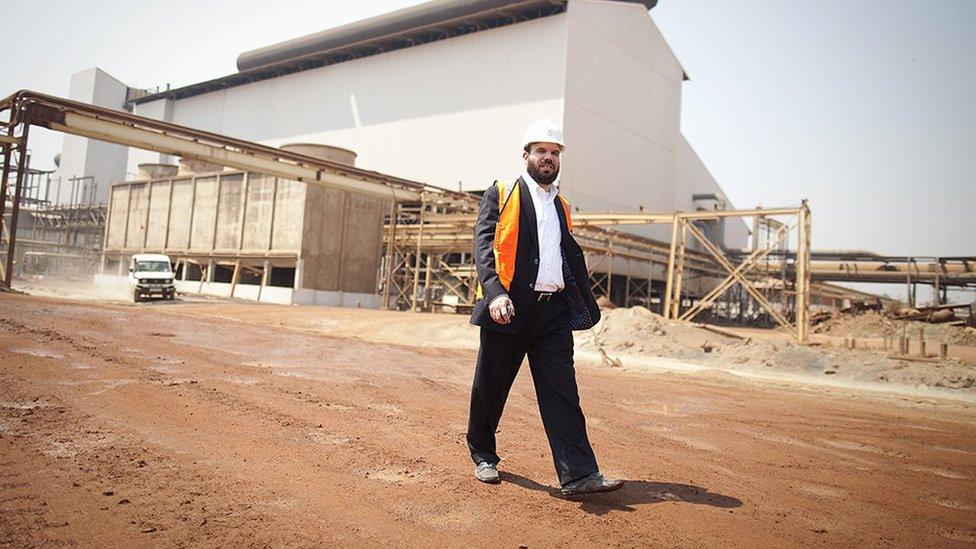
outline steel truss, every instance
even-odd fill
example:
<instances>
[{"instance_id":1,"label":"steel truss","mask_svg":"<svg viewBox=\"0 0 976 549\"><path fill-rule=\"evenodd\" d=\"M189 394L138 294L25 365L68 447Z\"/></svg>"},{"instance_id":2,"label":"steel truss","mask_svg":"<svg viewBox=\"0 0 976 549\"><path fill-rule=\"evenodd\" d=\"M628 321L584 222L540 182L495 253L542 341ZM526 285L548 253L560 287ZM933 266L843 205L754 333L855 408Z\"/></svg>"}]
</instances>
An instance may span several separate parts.
<instances>
[{"instance_id":1,"label":"steel truss","mask_svg":"<svg viewBox=\"0 0 976 549\"><path fill-rule=\"evenodd\" d=\"M789 211L780 210L779 215L790 217L795 216L795 221L775 223L776 231L763 246L754 245L752 252L736 266L720 246L713 243L694 222L702 219L701 214L674 214L672 221L672 243L668 265L664 312L665 318L692 319L714 303L733 285L738 284L782 328L790 332L801 342L805 342L809 335L809 312L811 283L810 272L810 211L805 201L800 207ZM721 282L685 310L681 311L682 303L681 288L688 233L696 240L727 273ZM779 292L783 298L792 293L792 304L785 302L776 307L755 281L748 278L749 272L774 250L784 250L789 243L788 235L793 228L797 229L796 252L793 258L793 276L783 276L784 282L792 282L792 292ZM753 217L760 221L769 214L761 210L722 212L722 217Z\"/></svg>"}]
</instances>

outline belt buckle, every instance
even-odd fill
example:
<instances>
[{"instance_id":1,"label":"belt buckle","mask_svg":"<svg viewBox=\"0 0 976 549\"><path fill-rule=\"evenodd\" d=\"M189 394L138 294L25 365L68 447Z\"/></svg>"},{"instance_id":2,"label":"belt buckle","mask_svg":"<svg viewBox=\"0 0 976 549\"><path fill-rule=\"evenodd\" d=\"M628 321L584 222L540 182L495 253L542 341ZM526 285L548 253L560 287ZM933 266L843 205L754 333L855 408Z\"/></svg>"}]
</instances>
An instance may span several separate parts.
<instances>
[{"instance_id":1,"label":"belt buckle","mask_svg":"<svg viewBox=\"0 0 976 549\"><path fill-rule=\"evenodd\" d=\"M553 292L539 292L537 297L537 301L542 302L548 302L553 294Z\"/></svg>"}]
</instances>

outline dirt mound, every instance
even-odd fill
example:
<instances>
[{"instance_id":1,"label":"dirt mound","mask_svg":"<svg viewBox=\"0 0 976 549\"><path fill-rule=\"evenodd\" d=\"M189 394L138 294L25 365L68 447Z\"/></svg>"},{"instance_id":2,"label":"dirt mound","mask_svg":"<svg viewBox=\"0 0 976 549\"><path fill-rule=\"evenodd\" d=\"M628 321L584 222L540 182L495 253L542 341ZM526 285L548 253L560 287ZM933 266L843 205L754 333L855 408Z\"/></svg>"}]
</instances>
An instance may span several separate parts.
<instances>
[{"instance_id":1,"label":"dirt mound","mask_svg":"<svg viewBox=\"0 0 976 549\"><path fill-rule=\"evenodd\" d=\"M957 345L976 346L976 330L962 326L954 326L946 324L935 324L917 321L909 321L893 319L874 311L868 311L858 314L837 314L812 328L815 333L834 336L844 336L878 338L888 335L905 335L909 337L916 337L921 329L924 333L927 340L934 342L945 342Z\"/></svg>"},{"instance_id":2,"label":"dirt mound","mask_svg":"<svg viewBox=\"0 0 976 549\"><path fill-rule=\"evenodd\" d=\"M782 372L831 375L850 380L868 382L885 382L911 386L923 386L976 391L976 370L972 367L955 361L935 362L922 362L892 358L878 351L812 347L799 345L789 341L757 341L728 350L722 357L745 370L762 370Z\"/></svg>"},{"instance_id":3,"label":"dirt mound","mask_svg":"<svg viewBox=\"0 0 976 549\"><path fill-rule=\"evenodd\" d=\"M976 346L976 329L970 327L941 325L934 329L929 325L922 325L935 333L940 340L952 344L970 346ZM915 324L922 324L920 323L912 323Z\"/></svg>"},{"instance_id":4,"label":"dirt mound","mask_svg":"<svg viewBox=\"0 0 976 549\"><path fill-rule=\"evenodd\" d=\"M858 314L850 314L842 313L836 314L827 320L813 327L813 332L830 335L861 337L881 337L898 333L904 323L890 319L874 311L869 311Z\"/></svg>"},{"instance_id":5,"label":"dirt mound","mask_svg":"<svg viewBox=\"0 0 976 549\"><path fill-rule=\"evenodd\" d=\"M643 307L633 307L603 311L601 322L593 329L595 341L583 343L593 346L598 343L605 351L654 356L664 356L687 359L692 358L701 358L724 347L737 343L739 340L710 332L692 324L676 321L669 321Z\"/></svg>"},{"instance_id":6,"label":"dirt mound","mask_svg":"<svg viewBox=\"0 0 976 549\"><path fill-rule=\"evenodd\" d=\"M832 375L858 381L886 382L917 386L929 386L976 391L976 369L954 361L941 362L916 362L890 358L882 352L862 349L850 350L801 345L787 339L740 339L715 333L692 323L668 320L642 307L604 311L602 320L594 329L580 337L581 346L601 350L616 364L627 365L627 356L668 357L716 367L756 371L768 371L818 375ZM830 330L840 330L839 326L856 327L862 330L861 337L870 337L869 333L895 333L891 332L870 332L870 330L885 330L887 319L873 312L839 320ZM919 327L933 331L929 339L937 337L938 329L954 328L913 322Z\"/></svg>"}]
</instances>

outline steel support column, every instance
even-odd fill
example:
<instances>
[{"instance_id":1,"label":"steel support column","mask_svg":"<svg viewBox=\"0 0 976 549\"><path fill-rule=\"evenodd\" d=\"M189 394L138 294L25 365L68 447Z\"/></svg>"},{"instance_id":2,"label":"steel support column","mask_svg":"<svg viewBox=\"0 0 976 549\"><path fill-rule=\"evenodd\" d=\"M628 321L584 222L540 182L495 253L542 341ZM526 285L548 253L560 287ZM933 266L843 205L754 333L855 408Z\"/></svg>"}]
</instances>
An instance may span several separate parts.
<instances>
[{"instance_id":1,"label":"steel support column","mask_svg":"<svg viewBox=\"0 0 976 549\"><path fill-rule=\"evenodd\" d=\"M665 319L670 319L672 308L672 296L674 280L674 274L677 249L677 244L679 224L679 213L675 213L672 218L672 228L667 270L665 293L662 299L662 314Z\"/></svg>"},{"instance_id":2,"label":"steel support column","mask_svg":"<svg viewBox=\"0 0 976 549\"><path fill-rule=\"evenodd\" d=\"M421 205L419 215L419 220L416 244L414 273L412 292L411 310L417 311L418 301L417 295L419 290L419 283L421 255L423 236L425 213L427 205L427 196L425 192L421 196Z\"/></svg>"},{"instance_id":3,"label":"steel support column","mask_svg":"<svg viewBox=\"0 0 976 549\"><path fill-rule=\"evenodd\" d=\"M796 320L797 339L802 343L807 342L809 335L809 327L810 283L811 283L810 266L811 255L810 250L811 226L810 210L805 199L798 213L798 240L796 278Z\"/></svg>"},{"instance_id":4,"label":"steel support column","mask_svg":"<svg viewBox=\"0 0 976 549\"><path fill-rule=\"evenodd\" d=\"M8 233L7 252L4 284L7 288L11 288L13 272L13 267L16 250L16 233L20 208L20 203L23 190L27 159L27 148L29 129L29 125L25 124L21 136L19 145L17 147L18 161L14 195L11 211L11 220Z\"/></svg>"}]
</instances>

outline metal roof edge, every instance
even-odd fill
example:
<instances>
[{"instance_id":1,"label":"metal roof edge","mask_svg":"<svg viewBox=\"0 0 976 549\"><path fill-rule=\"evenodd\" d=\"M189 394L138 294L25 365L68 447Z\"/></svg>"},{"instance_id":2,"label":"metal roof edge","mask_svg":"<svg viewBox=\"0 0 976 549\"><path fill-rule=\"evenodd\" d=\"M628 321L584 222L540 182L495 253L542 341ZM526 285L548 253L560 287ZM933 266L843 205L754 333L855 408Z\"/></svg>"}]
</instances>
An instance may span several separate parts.
<instances>
[{"instance_id":1,"label":"metal roof edge","mask_svg":"<svg viewBox=\"0 0 976 549\"><path fill-rule=\"evenodd\" d=\"M562 13L568 0L436 0L242 53L238 58L239 72L221 77L131 99L130 103L139 104L164 99L179 99L316 68L403 48L411 47L439 40ZM614 0L621 2L642 4L650 10L658 0Z\"/></svg>"}]
</instances>

